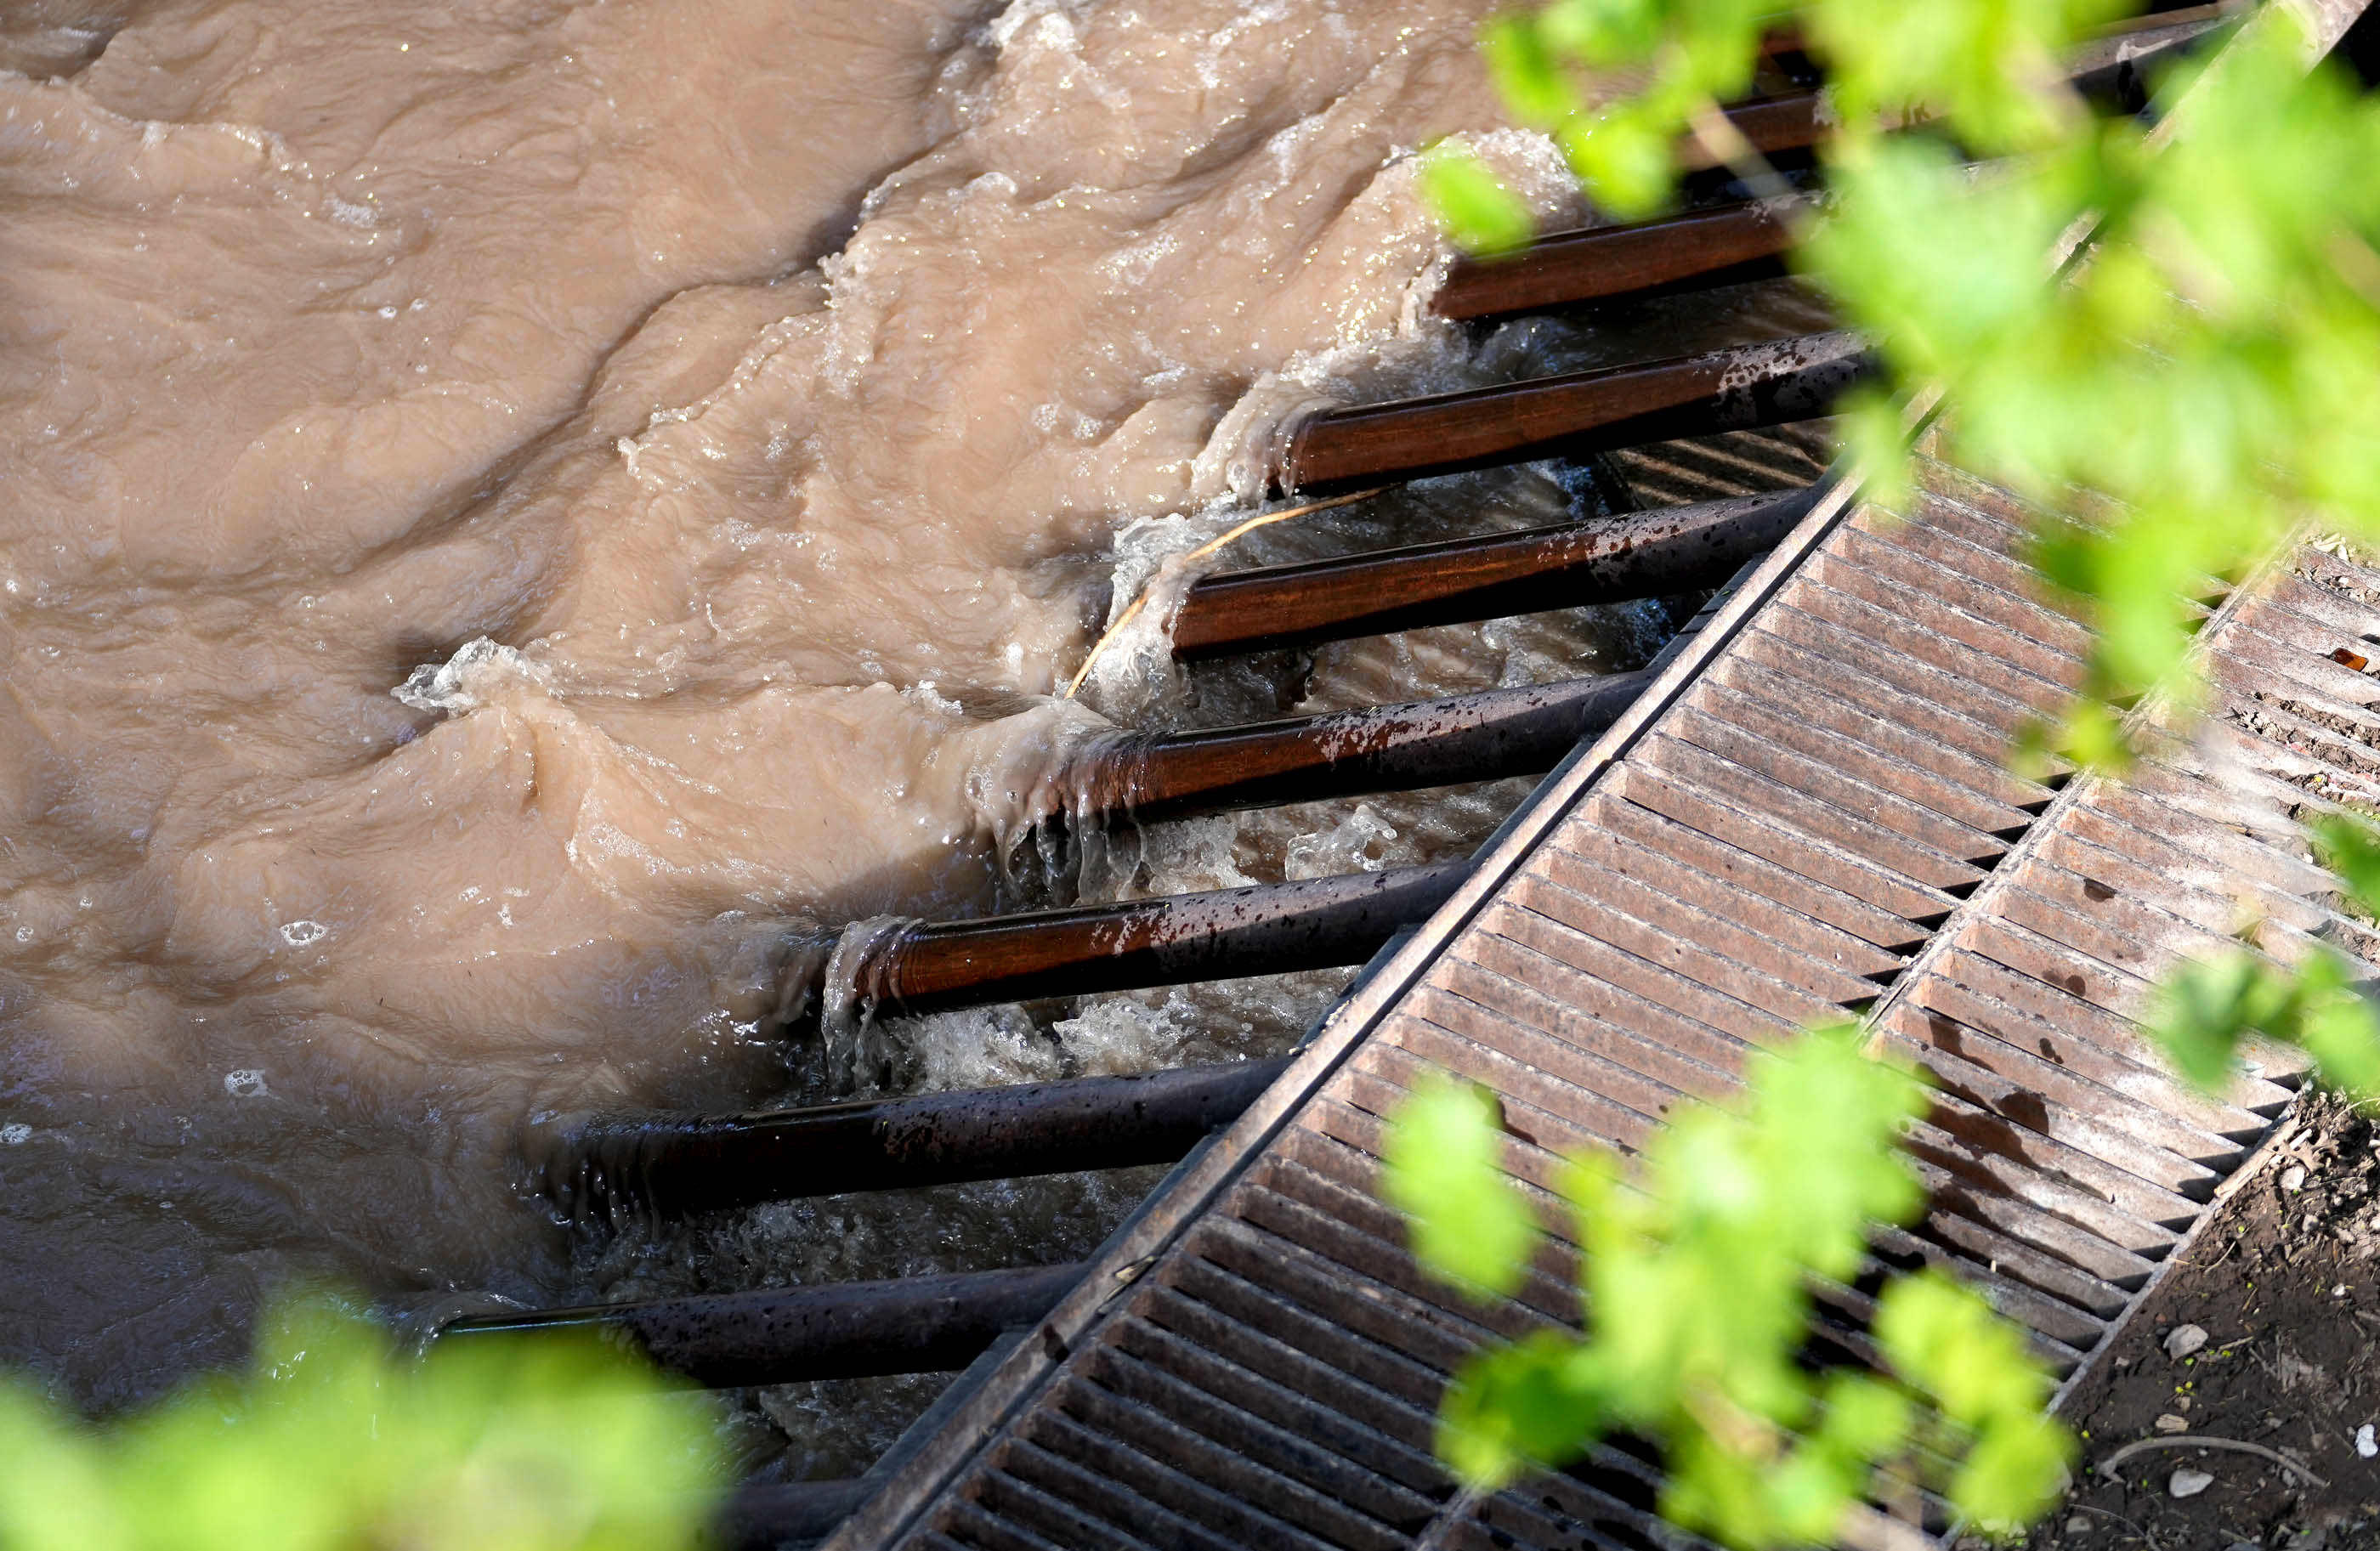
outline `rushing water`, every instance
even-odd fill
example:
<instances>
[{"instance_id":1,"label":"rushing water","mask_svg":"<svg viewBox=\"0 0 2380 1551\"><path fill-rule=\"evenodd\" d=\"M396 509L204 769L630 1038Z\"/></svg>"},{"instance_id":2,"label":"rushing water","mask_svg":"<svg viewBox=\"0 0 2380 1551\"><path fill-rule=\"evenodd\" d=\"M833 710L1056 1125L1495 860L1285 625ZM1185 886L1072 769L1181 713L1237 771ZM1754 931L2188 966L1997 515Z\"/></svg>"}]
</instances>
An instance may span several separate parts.
<instances>
[{"instance_id":1,"label":"rushing water","mask_svg":"<svg viewBox=\"0 0 2380 1551\"><path fill-rule=\"evenodd\" d=\"M1261 449L1294 408L1680 347L1730 309L1641 309L1626 326L1517 325L1475 339L1430 322L1424 304L1446 258L1414 195L1414 148L1463 131L1551 218L1569 209L1550 148L1495 123L1470 43L1483 0L0 0L0 1357L103 1409L239 1351L256 1300L296 1278L360 1284L400 1315L1056 1259L1086 1252L1150 1181L1147 1172L772 1206L655 1235L574 1232L536 1198L516 1141L531 1117L596 1105L734 1106L817 1095L827 1079L803 1026L773 1027L777 970L795 935L883 913L951 914L1070 895L1120 897L1384 866L1466 851L1520 795L1522 783L1036 842L1050 773L1068 747L1113 725L1191 725L1551 677L1641 661L1670 623L1658 603L1436 631L1173 674L1151 634L1127 639L1075 702L1053 697L1109 615L1178 553L1245 513ZM889 1024L874 1033L885 1081L933 1088L1279 1050L1345 980L1341 972ZM1540 469L1447 480L1251 537L1233 564L1558 518L1592 503L1587 482ZM770 1391L752 1441L796 1476L859 1469L932 1386L899 1381Z\"/></svg>"}]
</instances>

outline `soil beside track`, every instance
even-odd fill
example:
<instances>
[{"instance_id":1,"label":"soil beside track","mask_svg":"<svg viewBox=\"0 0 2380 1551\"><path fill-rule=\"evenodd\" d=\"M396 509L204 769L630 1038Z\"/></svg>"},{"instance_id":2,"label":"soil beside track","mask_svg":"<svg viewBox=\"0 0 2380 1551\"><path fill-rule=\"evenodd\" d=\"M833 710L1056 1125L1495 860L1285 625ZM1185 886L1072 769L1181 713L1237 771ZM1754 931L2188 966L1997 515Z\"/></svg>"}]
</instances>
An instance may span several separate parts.
<instances>
[{"instance_id":1,"label":"soil beside track","mask_svg":"<svg viewBox=\"0 0 2380 1551\"><path fill-rule=\"evenodd\" d=\"M2380 1416L2380 1127L2370 1106L2359 1111L2325 1096L2313 1096L2200 1233L2065 1410L2082 1436L2082 1466L2074 1493L2026 1542L2031 1550L2150 1547L2155 1551L2338 1551L2380 1545L2380 1458L2359 1455L2356 1436ZM2252 1443L2291 1457L2328 1484L2315 1486L2258 1454L2179 1446L2193 1436ZM2167 1355L2167 1340L2186 1325L2206 1332L2205 1346L2180 1360ZM2177 1472L2205 1472L2213 1482L2187 1498L2171 1495ZM2136 1440L2174 1439L2105 1471L2100 1463Z\"/></svg>"}]
</instances>

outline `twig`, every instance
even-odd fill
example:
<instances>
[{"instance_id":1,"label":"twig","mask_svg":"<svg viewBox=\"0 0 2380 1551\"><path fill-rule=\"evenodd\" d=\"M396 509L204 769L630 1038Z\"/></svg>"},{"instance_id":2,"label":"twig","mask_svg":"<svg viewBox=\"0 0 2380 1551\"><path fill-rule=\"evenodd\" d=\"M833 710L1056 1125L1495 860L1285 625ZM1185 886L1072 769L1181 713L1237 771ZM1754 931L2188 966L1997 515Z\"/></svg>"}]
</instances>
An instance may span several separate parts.
<instances>
[{"instance_id":1,"label":"twig","mask_svg":"<svg viewBox=\"0 0 2380 1551\"><path fill-rule=\"evenodd\" d=\"M2210 1270L2218 1266L2229 1258L2236 1251L2240 1242L2240 1236L2234 1234L2224 1241L2222 1252L2213 1262L2199 1264L2184 1261L2183 1265L2192 1270Z\"/></svg>"},{"instance_id":2,"label":"twig","mask_svg":"<svg viewBox=\"0 0 2380 1551\"><path fill-rule=\"evenodd\" d=\"M1254 529L1287 519L1356 503L1383 493L1393 486L1383 486L1257 515L1240 524L1217 538L1187 552L1184 560L1196 560L1213 553ZM1145 607L1150 596L1145 588L1095 644L1063 692L1063 698L1073 698L1087 680L1102 653Z\"/></svg>"},{"instance_id":3,"label":"twig","mask_svg":"<svg viewBox=\"0 0 2380 1551\"><path fill-rule=\"evenodd\" d=\"M2207 1435L2192 1435L2140 1439L2114 1452L2094 1467L2098 1473L2112 1476L2116 1466L2140 1453L2153 1449L2181 1448L2209 1448L2259 1456L2298 1474L2312 1485L2327 1488L2329 1483L2286 1455L2259 1444Z\"/></svg>"},{"instance_id":4,"label":"twig","mask_svg":"<svg viewBox=\"0 0 2380 1551\"><path fill-rule=\"evenodd\" d=\"M1487 1489L1466 1485L1430 1523L1415 1545L1415 1551L1442 1551L1453 1542L1457 1530L1491 1494Z\"/></svg>"}]
</instances>

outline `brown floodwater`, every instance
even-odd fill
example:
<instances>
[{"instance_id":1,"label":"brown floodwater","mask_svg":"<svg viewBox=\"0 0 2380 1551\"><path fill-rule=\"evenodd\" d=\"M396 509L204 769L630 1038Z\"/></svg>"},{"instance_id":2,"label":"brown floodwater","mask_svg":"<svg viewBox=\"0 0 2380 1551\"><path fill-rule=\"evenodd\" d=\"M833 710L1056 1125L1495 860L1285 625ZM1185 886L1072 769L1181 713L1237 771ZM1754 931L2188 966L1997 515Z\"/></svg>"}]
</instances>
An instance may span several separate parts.
<instances>
[{"instance_id":1,"label":"brown floodwater","mask_svg":"<svg viewBox=\"0 0 2380 1551\"><path fill-rule=\"evenodd\" d=\"M731 1103L803 1081L791 1036L769 1026L773 969L798 925L988 908L1062 750L1106 725L1515 679L1633 651L1635 616L1431 636L1312 683L1271 668L1179 681L1151 649L1120 651L1080 704L1053 698L1119 595L1245 508L1281 418L1307 404L1508 376L1545 352L1518 335L1485 345L1428 322L1423 305L1446 257L1415 196L1415 148L1462 130L1549 215L1565 199L1550 147L1495 125L1471 40L1489 0L0 0L0 1356L103 1408L238 1351L257 1299L296 1278L356 1284L411 1315L641 1284L589 1264L528 1191L516 1140L527 1116L597 1104ZM1097 1004L1052 1030L1008 1010L902 1033L896 1082L929 1084L1184 1059L1295 1025L1330 984L1202 1012L1196 996ZM1181 827L1064 880L1113 892L1377 866L1491 825L1511 792L1461 809L1349 805L1269 822ZM1478 479L1321 529L1349 541L1564 515L1577 493L1535 474ZM885 1274L934 1257L931 1211L910 1230L787 1217L771 1242L838 1241L804 1266ZM1051 1254L1113 1211L987 1195L969 1222L1055 1216Z\"/></svg>"}]
</instances>

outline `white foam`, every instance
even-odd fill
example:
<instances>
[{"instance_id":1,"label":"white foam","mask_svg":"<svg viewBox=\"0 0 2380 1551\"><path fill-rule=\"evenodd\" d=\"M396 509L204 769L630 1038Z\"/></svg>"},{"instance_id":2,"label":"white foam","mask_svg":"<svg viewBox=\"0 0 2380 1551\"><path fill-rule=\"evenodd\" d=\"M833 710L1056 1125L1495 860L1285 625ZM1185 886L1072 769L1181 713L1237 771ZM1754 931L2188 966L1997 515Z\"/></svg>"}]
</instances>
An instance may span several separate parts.
<instances>
[{"instance_id":1,"label":"white foam","mask_svg":"<svg viewBox=\"0 0 2380 1551\"><path fill-rule=\"evenodd\" d=\"M480 708L505 686L526 684L551 692L552 673L513 648L481 636L467 643L443 663L420 665L390 692L397 700L418 710L459 714Z\"/></svg>"}]
</instances>

